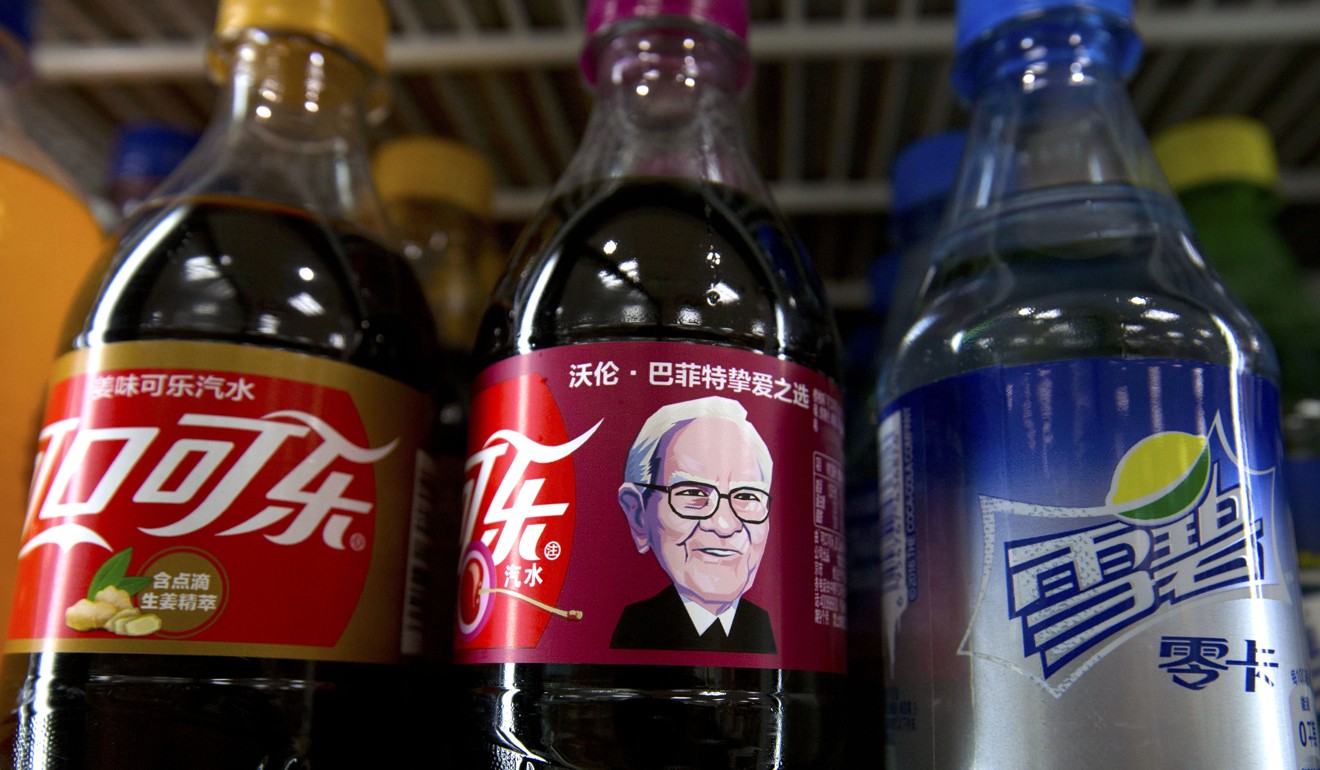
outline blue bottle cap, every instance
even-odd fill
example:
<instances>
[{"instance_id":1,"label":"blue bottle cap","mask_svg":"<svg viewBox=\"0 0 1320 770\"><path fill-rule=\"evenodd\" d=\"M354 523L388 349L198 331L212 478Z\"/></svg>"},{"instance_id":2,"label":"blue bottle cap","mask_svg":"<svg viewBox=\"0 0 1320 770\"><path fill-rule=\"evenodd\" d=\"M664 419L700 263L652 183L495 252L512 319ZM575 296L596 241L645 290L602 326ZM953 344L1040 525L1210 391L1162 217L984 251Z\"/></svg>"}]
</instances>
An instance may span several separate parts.
<instances>
[{"instance_id":1,"label":"blue bottle cap","mask_svg":"<svg viewBox=\"0 0 1320 770\"><path fill-rule=\"evenodd\" d=\"M31 46L32 3L28 0L0 0L0 26L9 31L25 48Z\"/></svg>"},{"instance_id":2,"label":"blue bottle cap","mask_svg":"<svg viewBox=\"0 0 1320 770\"><path fill-rule=\"evenodd\" d=\"M896 215L936 199L948 197L956 181L966 141L966 131L952 130L917 139L901 148L895 159L891 173L892 198L891 211Z\"/></svg>"},{"instance_id":3,"label":"blue bottle cap","mask_svg":"<svg viewBox=\"0 0 1320 770\"><path fill-rule=\"evenodd\" d=\"M1056 8L1078 8L1109 12L1130 23L1132 15L1132 0L959 0L957 7L957 50L961 52L992 28L1009 20L1033 15Z\"/></svg>"},{"instance_id":4,"label":"blue bottle cap","mask_svg":"<svg viewBox=\"0 0 1320 770\"><path fill-rule=\"evenodd\" d=\"M159 124L148 124L128 127L122 130L112 160L110 175L111 180L137 177L162 178L168 175L194 147L198 139L197 133L177 127Z\"/></svg>"}]
</instances>

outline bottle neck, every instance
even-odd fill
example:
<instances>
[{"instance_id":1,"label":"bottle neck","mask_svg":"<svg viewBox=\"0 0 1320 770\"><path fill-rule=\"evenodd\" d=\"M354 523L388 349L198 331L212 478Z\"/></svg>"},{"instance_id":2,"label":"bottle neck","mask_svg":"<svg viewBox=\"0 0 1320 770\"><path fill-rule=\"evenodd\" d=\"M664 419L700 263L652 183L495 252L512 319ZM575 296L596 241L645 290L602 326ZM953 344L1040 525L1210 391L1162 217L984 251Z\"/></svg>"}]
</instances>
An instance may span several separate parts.
<instances>
[{"instance_id":1,"label":"bottle neck","mask_svg":"<svg viewBox=\"0 0 1320 770\"><path fill-rule=\"evenodd\" d=\"M616 24L594 40L584 59L584 67L595 73L595 101L585 134L578 151L558 184L561 192L603 180L626 177L680 177L724 184L765 200L769 197L747 150L738 105L750 68L748 53L740 40L716 27L683 19L659 27L650 20Z\"/></svg>"},{"instance_id":2,"label":"bottle neck","mask_svg":"<svg viewBox=\"0 0 1320 770\"><path fill-rule=\"evenodd\" d=\"M996 207L1017 196L1055 187L1082 185L1125 185L1169 195L1169 190L1126 92L1123 79L1139 52L1139 42L1125 22L1106 14L1067 8L1001 25L995 34L982 38L959 53L955 75L959 90L973 101L966 158L952 205L953 218Z\"/></svg>"},{"instance_id":3,"label":"bottle neck","mask_svg":"<svg viewBox=\"0 0 1320 770\"><path fill-rule=\"evenodd\" d=\"M347 53L304 36L249 30L215 53L229 75L222 84L215 116L194 150L160 189L162 195L220 195L257 198L306 210L327 218L349 222L384 235L390 231L372 181L368 150L366 114L377 83L377 74Z\"/></svg>"}]
</instances>

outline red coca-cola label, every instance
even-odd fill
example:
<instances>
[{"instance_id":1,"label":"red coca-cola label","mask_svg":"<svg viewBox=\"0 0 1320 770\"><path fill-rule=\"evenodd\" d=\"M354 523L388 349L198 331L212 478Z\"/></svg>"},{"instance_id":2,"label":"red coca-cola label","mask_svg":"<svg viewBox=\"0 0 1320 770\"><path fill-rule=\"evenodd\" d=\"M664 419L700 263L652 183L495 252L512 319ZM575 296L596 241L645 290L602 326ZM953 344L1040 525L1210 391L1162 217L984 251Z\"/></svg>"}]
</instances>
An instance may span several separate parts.
<instances>
[{"instance_id":1,"label":"red coca-cola label","mask_svg":"<svg viewBox=\"0 0 1320 770\"><path fill-rule=\"evenodd\" d=\"M550 612L531 613L519 623L488 623L500 585L517 583L519 595L540 604L532 606L552 606L557 602L566 577L576 515L571 502L576 497L572 453L590 437L590 433L571 440L543 378L531 375L500 382L476 395L471 433L488 437L468 458L469 473L464 488L464 554L460 569L460 601L456 628L463 643L487 647L525 647L534 645L548 623ZM485 514L478 519L473 513L480 507ZM503 576L495 574L496 564L506 572ZM518 422L517 429L503 427Z\"/></svg>"},{"instance_id":2,"label":"red coca-cola label","mask_svg":"<svg viewBox=\"0 0 1320 770\"><path fill-rule=\"evenodd\" d=\"M842 529L842 418L837 385L816 371L779 359L729 348L679 343L601 343L554 348L508 359L483 371L475 387L464 499L463 551L459 569L456 648L459 662L612 663L744 666L842 672L844 665L845 592Z\"/></svg>"},{"instance_id":3,"label":"red coca-cola label","mask_svg":"<svg viewBox=\"0 0 1320 770\"><path fill-rule=\"evenodd\" d=\"M429 412L424 397L385 377L312 357L227 344L123 343L69 354L59 362L39 440L19 560L18 581L8 649L132 650L165 653L255 654L371 661L397 660L409 631L404 614L409 537L417 526L414 489Z\"/></svg>"}]
</instances>

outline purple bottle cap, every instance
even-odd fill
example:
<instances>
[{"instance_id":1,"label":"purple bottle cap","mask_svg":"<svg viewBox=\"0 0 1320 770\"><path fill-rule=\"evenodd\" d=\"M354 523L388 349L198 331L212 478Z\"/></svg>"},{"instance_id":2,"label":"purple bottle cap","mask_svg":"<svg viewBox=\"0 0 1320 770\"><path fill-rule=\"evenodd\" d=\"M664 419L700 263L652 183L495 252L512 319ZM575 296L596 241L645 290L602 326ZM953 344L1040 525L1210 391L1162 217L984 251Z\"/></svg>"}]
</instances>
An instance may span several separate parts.
<instances>
[{"instance_id":1,"label":"purple bottle cap","mask_svg":"<svg viewBox=\"0 0 1320 770\"><path fill-rule=\"evenodd\" d=\"M749 23L747 0L589 0L586 12L586 32L589 37L602 27L620 20L639 17L654 17L667 15L682 16L698 19L721 26L742 40L746 41Z\"/></svg>"}]
</instances>

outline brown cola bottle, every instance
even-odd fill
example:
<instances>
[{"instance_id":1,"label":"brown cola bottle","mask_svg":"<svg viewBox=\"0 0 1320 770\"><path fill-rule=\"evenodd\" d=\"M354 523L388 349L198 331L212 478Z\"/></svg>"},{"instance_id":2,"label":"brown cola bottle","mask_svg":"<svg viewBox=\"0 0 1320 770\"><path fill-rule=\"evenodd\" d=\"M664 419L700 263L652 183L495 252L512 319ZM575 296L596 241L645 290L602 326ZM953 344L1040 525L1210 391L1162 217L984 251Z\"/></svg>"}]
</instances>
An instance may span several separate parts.
<instances>
[{"instance_id":1,"label":"brown cola bottle","mask_svg":"<svg viewBox=\"0 0 1320 770\"><path fill-rule=\"evenodd\" d=\"M816 276L792 239L748 154L736 111L751 70L745 42L749 14L743 1L591 2L587 6L589 37L582 63L596 101L582 145L515 252L480 329L476 351L484 366L474 382L457 609L456 661L468 697L465 768L835 768L842 760L842 720L837 712L844 665L841 421L837 337Z\"/></svg>"},{"instance_id":2,"label":"brown cola bottle","mask_svg":"<svg viewBox=\"0 0 1320 770\"><path fill-rule=\"evenodd\" d=\"M371 183L363 116L379 99L389 21L379 0L223 0L209 61L222 86L216 118L170 180L132 215L70 316L67 351L55 364L40 436L4 664L4 761L16 768L321 768L399 765L411 752L411 687L423 681L407 666L425 647L414 606L421 606L438 438L434 325L410 267L384 244L382 212Z\"/></svg>"}]
</instances>

